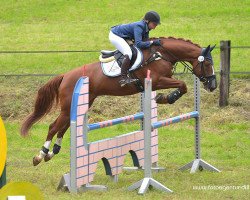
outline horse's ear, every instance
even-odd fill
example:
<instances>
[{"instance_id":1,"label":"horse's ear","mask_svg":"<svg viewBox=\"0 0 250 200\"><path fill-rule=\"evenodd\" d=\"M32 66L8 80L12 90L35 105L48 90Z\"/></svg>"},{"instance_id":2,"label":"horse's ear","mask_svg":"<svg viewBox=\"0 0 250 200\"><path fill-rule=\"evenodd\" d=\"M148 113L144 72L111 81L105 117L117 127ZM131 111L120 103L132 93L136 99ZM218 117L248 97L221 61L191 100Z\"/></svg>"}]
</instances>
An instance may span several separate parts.
<instances>
[{"instance_id":1,"label":"horse's ear","mask_svg":"<svg viewBox=\"0 0 250 200\"><path fill-rule=\"evenodd\" d=\"M216 44L214 46L210 48L210 52L213 52L211 51L215 48Z\"/></svg>"},{"instance_id":2,"label":"horse's ear","mask_svg":"<svg viewBox=\"0 0 250 200\"><path fill-rule=\"evenodd\" d=\"M204 50L203 55L205 57L207 55L210 50L210 45L208 45L208 47Z\"/></svg>"}]
</instances>

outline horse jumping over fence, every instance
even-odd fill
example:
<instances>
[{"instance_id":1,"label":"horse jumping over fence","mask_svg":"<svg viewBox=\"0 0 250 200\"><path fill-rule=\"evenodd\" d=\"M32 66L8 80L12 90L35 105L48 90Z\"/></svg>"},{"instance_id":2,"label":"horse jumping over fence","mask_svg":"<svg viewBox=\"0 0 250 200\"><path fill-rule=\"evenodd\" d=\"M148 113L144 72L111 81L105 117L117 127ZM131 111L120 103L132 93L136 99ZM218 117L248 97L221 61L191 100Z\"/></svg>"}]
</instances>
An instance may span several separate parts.
<instances>
[{"instance_id":1,"label":"horse jumping over fence","mask_svg":"<svg viewBox=\"0 0 250 200\"><path fill-rule=\"evenodd\" d=\"M72 70L56 77L51 80L39 89L35 104L34 110L23 123L21 129L21 135L26 136L33 124L49 113L55 101L60 103L61 111L58 117L54 122L50 124L46 141L39 154L33 158L33 162L34 166L38 165L43 159L46 161L50 160L54 155L59 153L61 146L63 136L70 125L70 111L71 99L75 84L82 75L88 76L90 81L89 96L89 106L91 106L96 98L101 95L122 96L135 94L139 92L138 88L134 85L129 85L121 88L119 82L119 77L109 77L103 74L100 62L95 62ZM184 81L174 79L172 76L175 63L180 62L199 78L203 84L205 89L211 92L216 89L217 85L211 53L214 47L210 48L210 44L207 48L203 48L198 45L191 42L190 40L178 39L172 37L166 38L161 38L161 46L152 46L148 49L143 50L143 61L140 68L130 73L139 79L142 85L144 85L143 81L147 74L147 70L151 70L152 84L152 91L163 89L179 88L168 95L159 93L156 97L156 102L162 104L172 104L187 92L187 87ZM57 139L54 145L53 152L49 152L49 148L52 140L57 133ZM185 61L189 62L193 66L188 66Z\"/></svg>"}]
</instances>

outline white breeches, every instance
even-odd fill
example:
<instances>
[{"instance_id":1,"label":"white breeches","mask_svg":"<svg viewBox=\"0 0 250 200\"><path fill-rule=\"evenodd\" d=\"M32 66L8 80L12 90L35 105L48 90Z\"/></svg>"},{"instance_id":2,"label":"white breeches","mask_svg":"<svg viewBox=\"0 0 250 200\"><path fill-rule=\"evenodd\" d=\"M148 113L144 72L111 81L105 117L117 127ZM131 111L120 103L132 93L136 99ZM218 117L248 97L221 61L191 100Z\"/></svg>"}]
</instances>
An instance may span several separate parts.
<instances>
[{"instance_id":1,"label":"white breeches","mask_svg":"<svg viewBox=\"0 0 250 200\"><path fill-rule=\"evenodd\" d=\"M122 38L116 35L111 31L110 31L109 35L109 39L112 44L124 55L128 55L130 60L131 60L132 56L132 52L130 47L126 41Z\"/></svg>"}]
</instances>

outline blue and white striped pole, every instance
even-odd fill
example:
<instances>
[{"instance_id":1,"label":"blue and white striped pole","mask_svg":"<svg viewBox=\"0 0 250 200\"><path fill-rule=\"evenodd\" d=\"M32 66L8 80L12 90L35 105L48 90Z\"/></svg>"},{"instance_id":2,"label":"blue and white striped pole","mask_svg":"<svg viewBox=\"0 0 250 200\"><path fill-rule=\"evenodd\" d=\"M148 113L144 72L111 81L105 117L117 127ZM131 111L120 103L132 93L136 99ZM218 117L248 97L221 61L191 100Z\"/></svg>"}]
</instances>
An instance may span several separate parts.
<instances>
[{"instance_id":1,"label":"blue and white striped pole","mask_svg":"<svg viewBox=\"0 0 250 200\"><path fill-rule=\"evenodd\" d=\"M110 120L99 122L91 124L88 125L88 129L89 131L93 130L107 127L119 124L133 121L138 120L140 120L144 118L144 113L142 112L141 112L131 115L123 117Z\"/></svg>"},{"instance_id":2,"label":"blue and white striped pole","mask_svg":"<svg viewBox=\"0 0 250 200\"><path fill-rule=\"evenodd\" d=\"M197 111L192 111L194 112L190 112L185 114L170 118L160 121L156 122L152 124L152 129L155 129L166 126L176 123L187 120L191 118L195 118L199 117L199 112Z\"/></svg>"}]
</instances>

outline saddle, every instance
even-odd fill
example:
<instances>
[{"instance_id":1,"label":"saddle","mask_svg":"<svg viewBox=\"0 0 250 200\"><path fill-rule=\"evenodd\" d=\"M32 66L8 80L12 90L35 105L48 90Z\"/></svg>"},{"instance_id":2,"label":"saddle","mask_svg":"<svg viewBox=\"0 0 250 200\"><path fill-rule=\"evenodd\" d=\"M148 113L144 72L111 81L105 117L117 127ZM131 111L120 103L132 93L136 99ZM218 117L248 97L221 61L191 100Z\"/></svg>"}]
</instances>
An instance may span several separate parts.
<instances>
[{"instance_id":1,"label":"saddle","mask_svg":"<svg viewBox=\"0 0 250 200\"><path fill-rule=\"evenodd\" d=\"M124 56L119 50L109 51L111 50L102 50L98 60L100 60L102 69L104 74L111 77L116 77L120 75L121 73L121 66ZM140 49L139 49L133 45L130 45L132 52L131 66L129 70L129 71L133 71L140 67L143 60L143 55Z\"/></svg>"}]
</instances>

